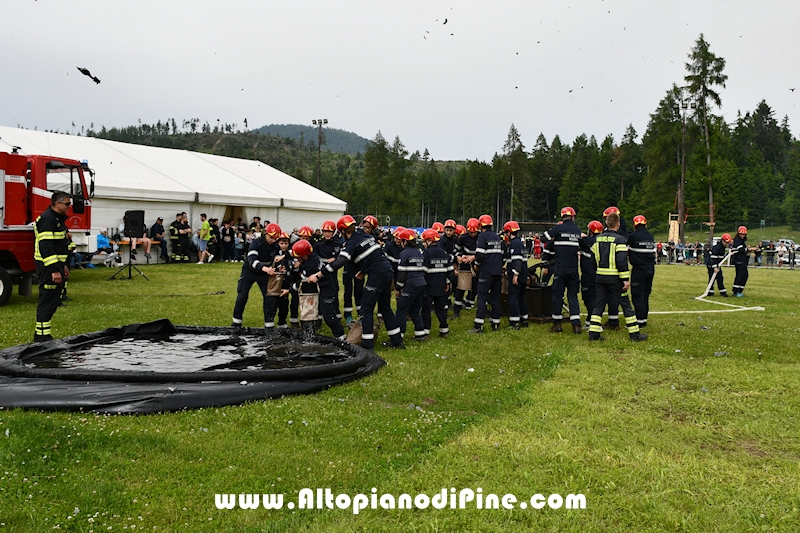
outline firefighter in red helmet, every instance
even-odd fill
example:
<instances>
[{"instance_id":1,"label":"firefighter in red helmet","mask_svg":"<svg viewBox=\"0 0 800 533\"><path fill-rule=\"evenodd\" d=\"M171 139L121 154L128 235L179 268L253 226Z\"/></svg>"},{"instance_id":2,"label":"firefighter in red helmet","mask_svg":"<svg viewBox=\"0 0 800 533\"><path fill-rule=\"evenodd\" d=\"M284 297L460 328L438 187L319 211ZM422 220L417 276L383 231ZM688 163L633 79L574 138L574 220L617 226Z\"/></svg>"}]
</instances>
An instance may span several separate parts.
<instances>
[{"instance_id":1,"label":"firefighter in red helmet","mask_svg":"<svg viewBox=\"0 0 800 533\"><path fill-rule=\"evenodd\" d=\"M647 229L647 219L642 215L638 215L633 218L634 231L628 235L628 256L631 267L631 299L636 315L638 324L640 329L646 327L649 313L649 298L652 291L652 284L655 272L656 256L656 245L654 237Z\"/></svg>"},{"instance_id":2,"label":"firefighter in red helmet","mask_svg":"<svg viewBox=\"0 0 800 533\"><path fill-rule=\"evenodd\" d=\"M581 334L582 330L578 297L580 289L580 282L578 269L579 263L579 253L581 249L581 231L574 221L576 213L572 207L566 206L561 211L562 222L546 232L547 241L543 254L548 270L553 269L552 298L552 318L553 324L549 331L557 333L562 333L563 307L563 301L565 289L567 294L567 301L570 314L569 318L574 334ZM584 247L583 251L590 251Z\"/></svg>"}]
</instances>

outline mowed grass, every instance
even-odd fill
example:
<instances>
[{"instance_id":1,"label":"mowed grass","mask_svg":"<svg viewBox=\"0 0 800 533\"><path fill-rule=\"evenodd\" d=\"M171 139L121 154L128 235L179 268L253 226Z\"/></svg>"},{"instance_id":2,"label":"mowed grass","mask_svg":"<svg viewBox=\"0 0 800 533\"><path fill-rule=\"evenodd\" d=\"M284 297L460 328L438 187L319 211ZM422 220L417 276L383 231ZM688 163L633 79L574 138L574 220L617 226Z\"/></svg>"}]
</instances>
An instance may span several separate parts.
<instances>
[{"instance_id":1,"label":"mowed grass","mask_svg":"<svg viewBox=\"0 0 800 533\"><path fill-rule=\"evenodd\" d=\"M800 323L797 319L800 271L751 270L745 299L727 298L726 303L765 307L765 311L700 313L725 307L693 300L706 286L704 267L658 266L650 310L678 312L651 316L647 343L631 344L624 332L606 332L607 342L589 344L586 335L552 334L538 323L525 330L470 336L472 311L451 323L451 338L409 344L408 351L377 350L390 364L371 377L315 394L234 406L146 416L100 416L83 413L0 411L0 530L17 531L477 531L796 531L800 529L800 371ZM143 266L149 279L106 281L109 269L77 271L69 285L73 302L54 317L54 334L58 337L165 317L186 325L229 325L240 264ZM586 509L442 510L363 510L358 516L347 510L216 510L215 493L285 493L288 502L305 488L330 487L334 493L428 493L465 488L526 499L535 494L585 494ZM15 297L1 311L0 347L28 342L32 335L36 301ZM254 290L244 318L247 327L261 325L260 296ZM734 270L724 269L730 291Z\"/></svg>"}]
</instances>

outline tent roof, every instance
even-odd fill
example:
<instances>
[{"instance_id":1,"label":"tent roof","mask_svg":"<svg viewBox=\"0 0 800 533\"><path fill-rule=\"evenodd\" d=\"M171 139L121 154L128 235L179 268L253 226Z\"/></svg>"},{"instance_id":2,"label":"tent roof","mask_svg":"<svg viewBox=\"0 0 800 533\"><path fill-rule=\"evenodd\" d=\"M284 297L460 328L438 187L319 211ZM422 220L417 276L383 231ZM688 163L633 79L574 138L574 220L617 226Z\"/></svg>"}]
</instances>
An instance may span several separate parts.
<instances>
[{"instance_id":1,"label":"tent roof","mask_svg":"<svg viewBox=\"0 0 800 533\"><path fill-rule=\"evenodd\" d=\"M84 160L96 171L95 196L101 198L190 202L243 206L282 207L313 210L345 211L346 203L302 181L260 162L179 150L131 144L88 137L42 132L0 126L0 150L10 150L10 146L20 146L23 154L36 154Z\"/></svg>"}]
</instances>

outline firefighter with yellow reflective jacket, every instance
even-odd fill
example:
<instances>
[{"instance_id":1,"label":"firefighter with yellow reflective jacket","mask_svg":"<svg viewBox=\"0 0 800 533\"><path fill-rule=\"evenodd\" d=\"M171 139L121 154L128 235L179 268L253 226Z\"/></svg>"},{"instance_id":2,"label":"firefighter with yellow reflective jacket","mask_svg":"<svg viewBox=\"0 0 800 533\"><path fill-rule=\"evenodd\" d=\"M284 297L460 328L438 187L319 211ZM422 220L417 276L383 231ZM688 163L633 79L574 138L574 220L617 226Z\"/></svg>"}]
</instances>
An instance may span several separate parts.
<instances>
[{"instance_id":1,"label":"firefighter with yellow reflective jacket","mask_svg":"<svg viewBox=\"0 0 800 533\"><path fill-rule=\"evenodd\" d=\"M65 223L69 207L71 203L69 193L59 191L53 194L51 198L51 206L37 218L34 225L35 239L35 247L34 256L36 263L39 282L39 294L35 329L34 342L39 342L52 340L51 331L51 320L59 304L64 285L69 276L67 262L69 251L68 247L69 243Z\"/></svg>"},{"instance_id":2,"label":"firefighter with yellow reflective jacket","mask_svg":"<svg viewBox=\"0 0 800 533\"><path fill-rule=\"evenodd\" d=\"M620 216L616 213L610 213L606 218L606 230L597 237L591 249L597 265L596 288L596 303L592 313L589 334L589 341L606 340L601 335L603 329L601 323L602 314L607 303L613 302L617 298L622 308L627 328L631 341L637 342L646 340L647 336L639 331L636 317L628 296L628 291L630 287L630 271L628 267L628 254L627 239L618 233L620 225Z\"/></svg>"}]
</instances>

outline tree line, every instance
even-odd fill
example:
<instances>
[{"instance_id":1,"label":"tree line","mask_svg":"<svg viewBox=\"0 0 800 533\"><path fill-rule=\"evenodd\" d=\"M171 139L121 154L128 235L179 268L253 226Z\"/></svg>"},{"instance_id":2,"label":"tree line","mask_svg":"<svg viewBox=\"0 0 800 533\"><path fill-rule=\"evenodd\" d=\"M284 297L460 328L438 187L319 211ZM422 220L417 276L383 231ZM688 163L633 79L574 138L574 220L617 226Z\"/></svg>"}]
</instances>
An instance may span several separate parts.
<instances>
[{"instance_id":1,"label":"tree line","mask_svg":"<svg viewBox=\"0 0 800 533\"><path fill-rule=\"evenodd\" d=\"M758 225L761 220L776 224L800 225L800 142L792 137L786 116L779 121L765 100L728 124L718 112L722 104L721 89L726 88L725 60L713 54L702 33L689 51L684 82L672 85L654 108L641 139L631 124L618 142L610 134L601 139L581 134L569 144L556 135L550 140L540 133L529 148L513 123L501 148L490 161L436 161L427 149L410 153L398 136L389 142L380 131L355 155L322 150L320 166L320 188L348 202L348 210L355 215L374 214L395 224L429 226L433 221L453 218L463 223L468 217L488 212L498 220L516 219L521 222L554 221L565 204L575 208L582 223L600 217L606 206L618 205L626 218L644 213L653 229L664 229L671 213L693 225L713 223L726 229L739 224ZM197 151L247 159L256 159L316 186L318 153L315 141L258 134L233 124L167 120L155 124L85 131L86 135L127 142Z\"/></svg>"}]
</instances>

